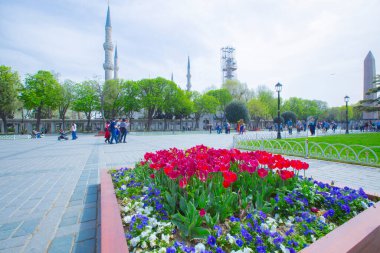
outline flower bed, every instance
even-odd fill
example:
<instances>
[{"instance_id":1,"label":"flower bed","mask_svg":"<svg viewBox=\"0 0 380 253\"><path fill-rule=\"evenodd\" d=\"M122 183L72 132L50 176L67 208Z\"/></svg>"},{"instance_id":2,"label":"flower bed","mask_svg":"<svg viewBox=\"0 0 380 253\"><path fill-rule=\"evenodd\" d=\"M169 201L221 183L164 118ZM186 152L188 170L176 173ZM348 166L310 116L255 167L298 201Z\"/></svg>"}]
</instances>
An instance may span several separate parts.
<instances>
[{"instance_id":1,"label":"flower bed","mask_svg":"<svg viewBox=\"0 0 380 253\"><path fill-rule=\"evenodd\" d=\"M146 154L143 161L136 165L135 169L119 169L111 172L117 196L122 207L122 215L129 247L131 252L295 252L306 247L373 204L361 188L357 191L351 189L332 186L303 177L299 174L308 168L308 164L295 160L288 160L281 156L261 151L249 152L241 152L235 149L228 150L222 149L217 150L203 146L197 146L185 151L176 149L164 150Z\"/></svg>"}]
</instances>

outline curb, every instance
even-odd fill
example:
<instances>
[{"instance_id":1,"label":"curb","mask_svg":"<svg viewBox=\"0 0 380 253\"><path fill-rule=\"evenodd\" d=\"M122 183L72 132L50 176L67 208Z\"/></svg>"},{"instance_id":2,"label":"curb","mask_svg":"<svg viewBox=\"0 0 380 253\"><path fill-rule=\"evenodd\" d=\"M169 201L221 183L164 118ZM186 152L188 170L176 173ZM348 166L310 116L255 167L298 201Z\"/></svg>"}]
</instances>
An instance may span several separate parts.
<instances>
[{"instance_id":1,"label":"curb","mask_svg":"<svg viewBox=\"0 0 380 253\"><path fill-rule=\"evenodd\" d=\"M120 208L117 202L115 194L111 177L104 168L101 172L101 252L106 253L129 253L128 247L126 241L125 234L121 220L120 212Z\"/></svg>"}]
</instances>

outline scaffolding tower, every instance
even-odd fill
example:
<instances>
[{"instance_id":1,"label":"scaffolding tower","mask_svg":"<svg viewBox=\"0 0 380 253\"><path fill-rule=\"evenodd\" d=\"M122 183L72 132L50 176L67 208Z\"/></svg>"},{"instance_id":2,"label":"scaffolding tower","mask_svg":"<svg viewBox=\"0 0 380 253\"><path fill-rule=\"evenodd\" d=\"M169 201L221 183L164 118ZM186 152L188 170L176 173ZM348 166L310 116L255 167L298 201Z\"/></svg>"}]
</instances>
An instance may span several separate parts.
<instances>
[{"instance_id":1,"label":"scaffolding tower","mask_svg":"<svg viewBox=\"0 0 380 253\"><path fill-rule=\"evenodd\" d=\"M234 57L234 53L235 49L232 47L229 46L221 48L221 58L222 78L222 83L225 83L226 80L231 80L236 79L236 75L235 71L237 70L237 66L236 61Z\"/></svg>"}]
</instances>

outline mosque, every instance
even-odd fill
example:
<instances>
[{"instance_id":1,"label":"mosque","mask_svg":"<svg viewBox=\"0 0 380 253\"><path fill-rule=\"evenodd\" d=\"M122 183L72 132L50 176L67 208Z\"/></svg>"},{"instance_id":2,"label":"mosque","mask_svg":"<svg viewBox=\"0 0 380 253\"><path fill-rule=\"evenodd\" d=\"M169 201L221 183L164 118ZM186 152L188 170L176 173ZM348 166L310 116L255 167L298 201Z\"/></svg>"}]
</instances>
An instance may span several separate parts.
<instances>
[{"instance_id":1,"label":"mosque","mask_svg":"<svg viewBox=\"0 0 380 253\"><path fill-rule=\"evenodd\" d=\"M117 44L115 47L115 52L113 56L113 51L114 47L112 41L112 30L111 21L110 8L108 5L106 22L105 29L105 43L104 41L103 46L105 53L105 61L103 65L103 68L105 72L105 81L112 79L118 79L118 72L119 68L118 61ZM186 74L187 82L186 87L187 91L191 91L191 85L190 62L190 57L188 57L187 70L187 76ZM173 81L173 72L171 76L171 81Z\"/></svg>"}]
</instances>

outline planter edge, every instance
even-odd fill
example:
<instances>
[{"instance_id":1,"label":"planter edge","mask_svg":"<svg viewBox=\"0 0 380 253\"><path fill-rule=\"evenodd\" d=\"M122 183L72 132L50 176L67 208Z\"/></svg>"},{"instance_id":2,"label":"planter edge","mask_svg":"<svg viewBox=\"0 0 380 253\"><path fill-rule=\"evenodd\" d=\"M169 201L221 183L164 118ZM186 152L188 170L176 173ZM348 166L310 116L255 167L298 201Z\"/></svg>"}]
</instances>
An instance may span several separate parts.
<instances>
[{"instance_id":1,"label":"planter edge","mask_svg":"<svg viewBox=\"0 0 380 253\"><path fill-rule=\"evenodd\" d=\"M128 247L126 242L125 235L123 227L121 220L120 212L120 208L117 201L112 181L111 176L105 168L101 172L101 252L106 253L112 252L115 253L129 253Z\"/></svg>"},{"instance_id":2,"label":"planter edge","mask_svg":"<svg viewBox=\"0 0 380 253\"><path fill-rule=\"evenodd\" d=\"M380 201L373 206L369 208L335 229L323 237L319 239L307 247L300 251L300 253L317 253L321 252L328 253L338 253L342 252L357 253L376 253L380 252Z\"/></svg>"}]
</instances>

